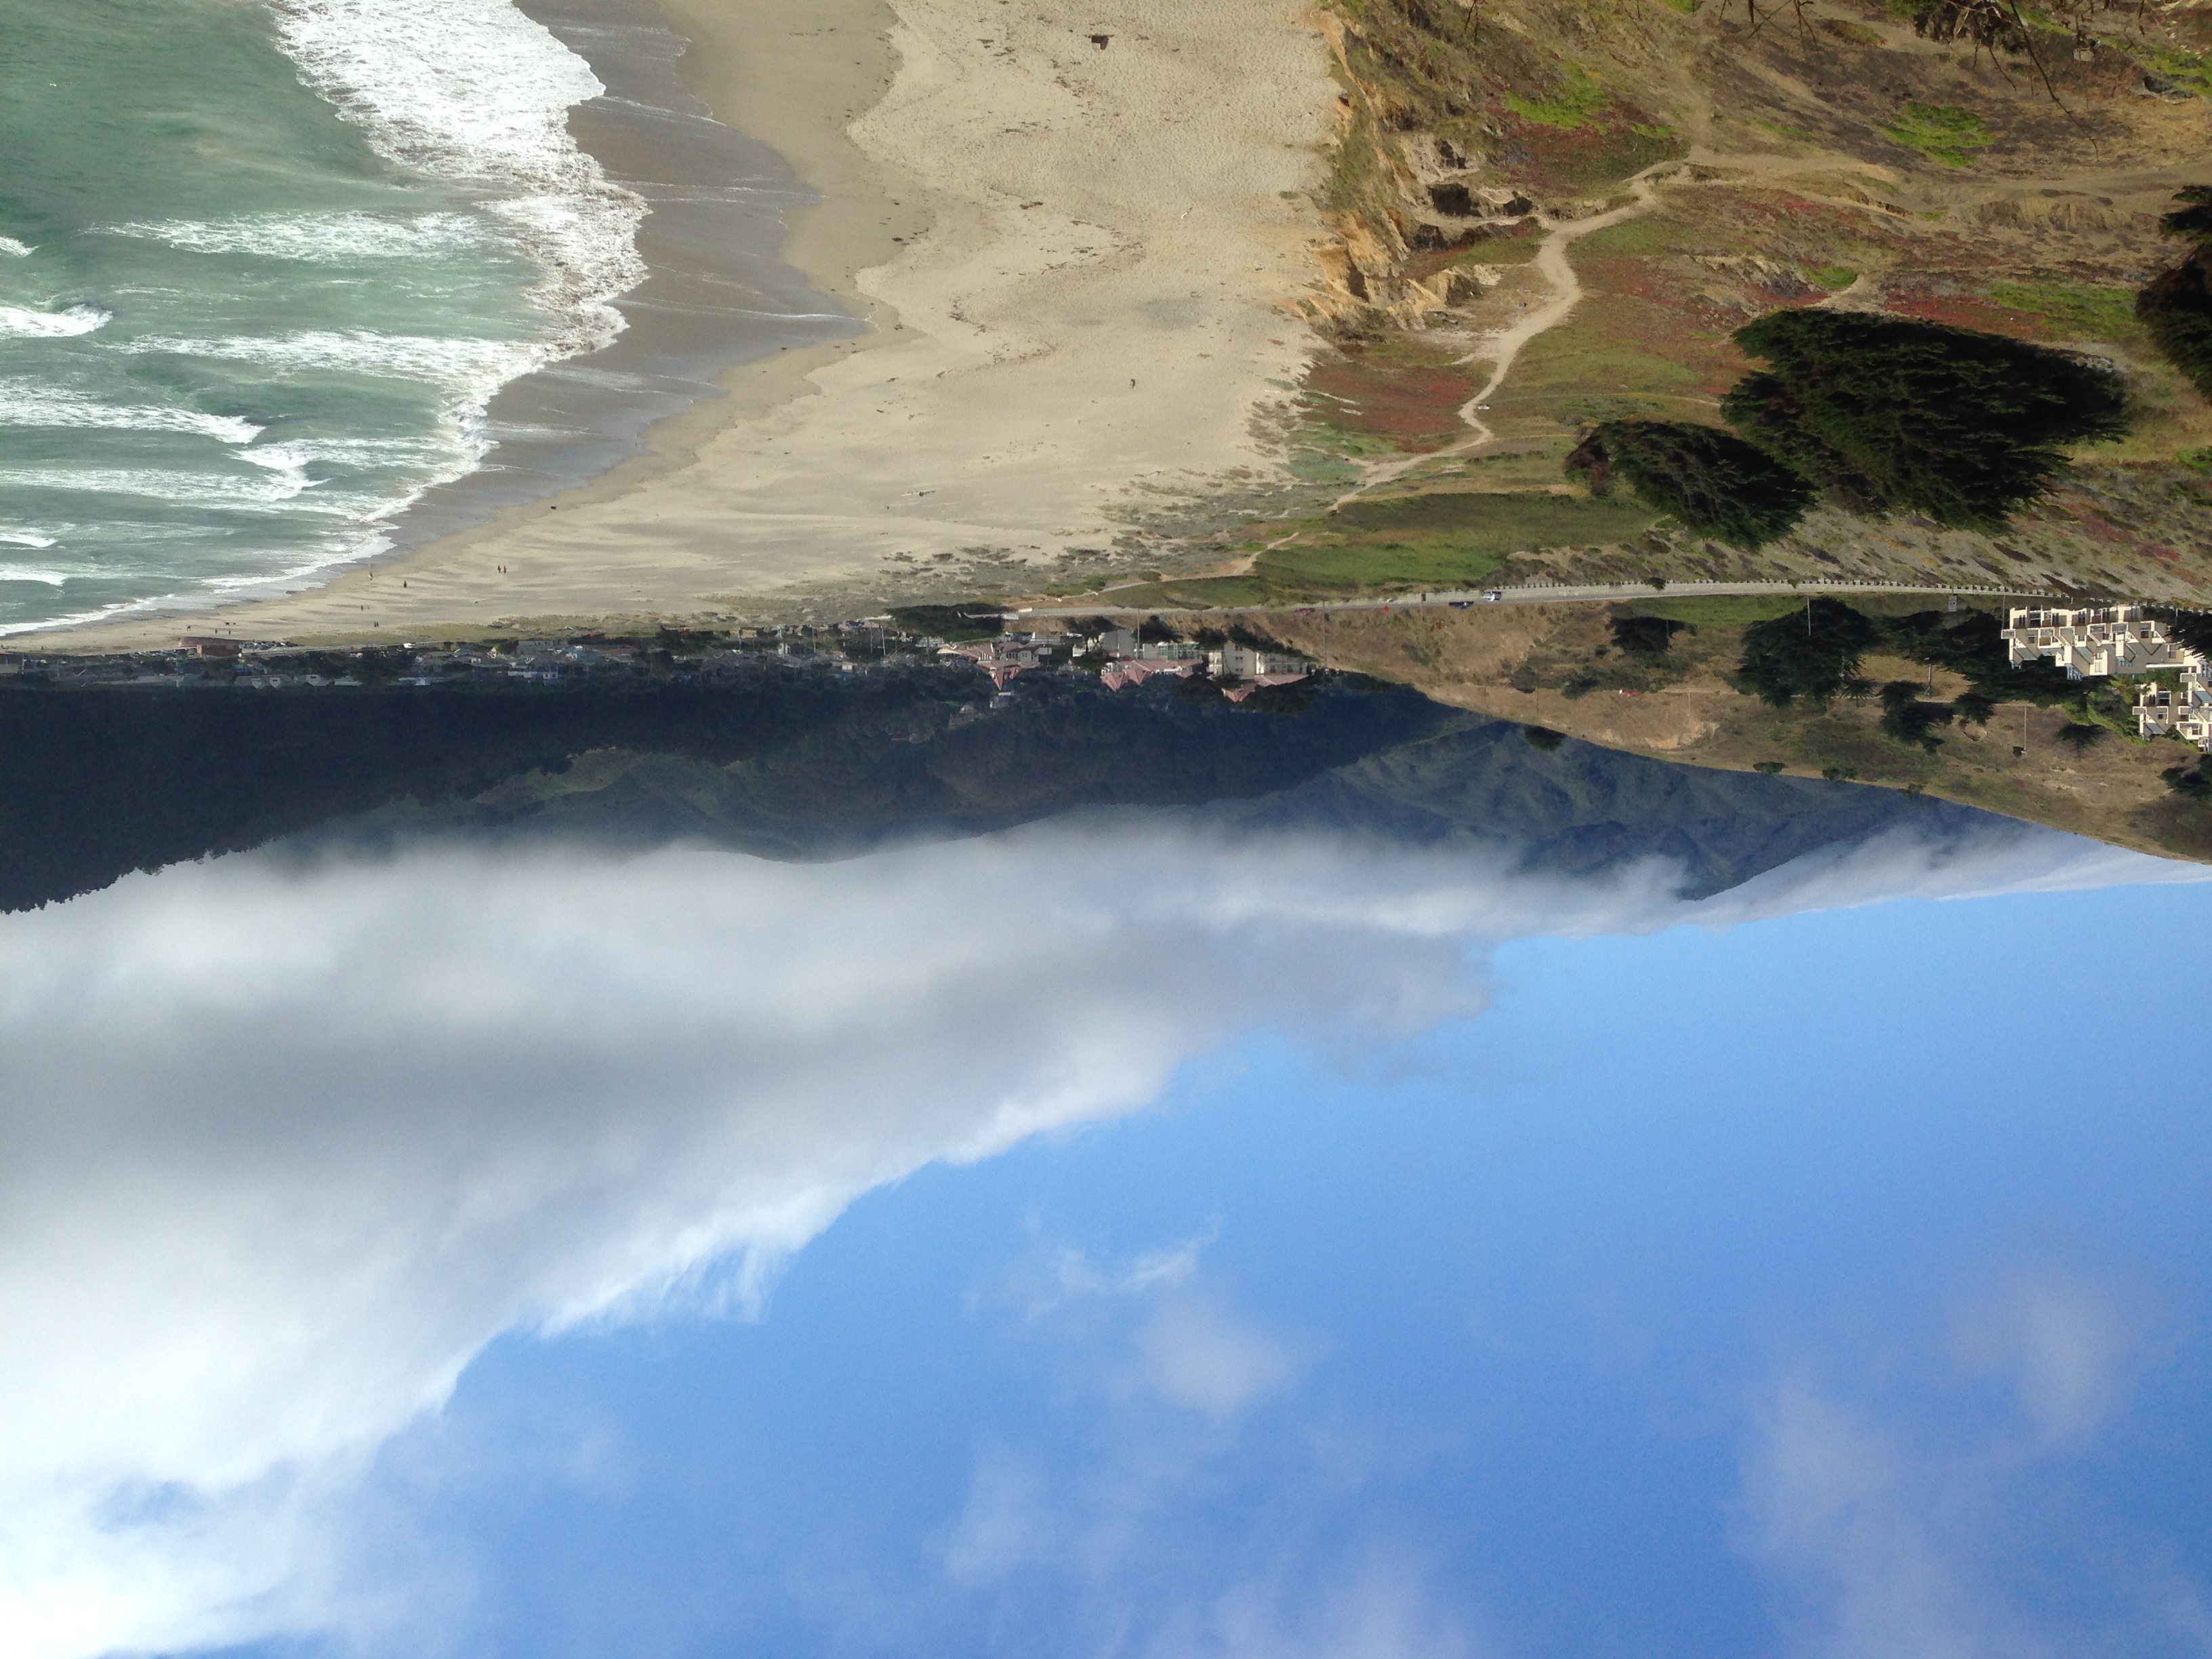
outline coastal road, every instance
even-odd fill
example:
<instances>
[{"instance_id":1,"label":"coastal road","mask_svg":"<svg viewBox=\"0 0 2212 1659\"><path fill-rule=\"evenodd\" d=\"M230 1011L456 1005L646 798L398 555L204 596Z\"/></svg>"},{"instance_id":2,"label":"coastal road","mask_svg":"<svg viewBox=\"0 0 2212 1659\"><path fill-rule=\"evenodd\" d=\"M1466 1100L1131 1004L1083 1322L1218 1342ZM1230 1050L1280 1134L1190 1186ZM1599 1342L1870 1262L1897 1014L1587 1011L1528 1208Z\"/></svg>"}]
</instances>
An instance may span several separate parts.
<instances>
[{"instance_id":1,"label":"coastal road","mask_svg":"<svg viewBox=\"0 0 2212 1659\"><path fill-rule=\"evenodd\" d=\"M2058 592L1986 586L1968 586L1859 582L1796 583L1777 581L1681 581L1657 588L1647 582L1601 585L1528 585L1504 588L1437 590L1380 598L1293 605L1191 608L1163 604L1138 608L1087 603L1021 609L1003 613L1006 622L1060 615L1140 617L1165 613L1211 616L1316 614L1437 608L1463 608L1490 604L1610 603L1730 596L1837 597L1908 594L1983 599L2064 599ZM1110 588L1099 597L1110 599Z\"/></svg>"}]
</instances>

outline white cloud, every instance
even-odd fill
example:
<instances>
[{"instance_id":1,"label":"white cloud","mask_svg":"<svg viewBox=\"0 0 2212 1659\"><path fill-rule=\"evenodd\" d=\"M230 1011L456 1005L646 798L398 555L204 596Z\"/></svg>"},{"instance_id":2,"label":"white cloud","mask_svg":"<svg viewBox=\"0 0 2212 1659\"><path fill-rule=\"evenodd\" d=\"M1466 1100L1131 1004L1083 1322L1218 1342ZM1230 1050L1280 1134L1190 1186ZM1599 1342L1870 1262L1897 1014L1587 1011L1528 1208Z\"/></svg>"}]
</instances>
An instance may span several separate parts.
<instances>
[{"instance_id":1,"label":"white cloud","mask_svg":"<svg viewBox=\"0 0 2212 1659\"><path fill-rule=\"evenodd\" d=\"M1759 1413L1745 1480L1747 1540L1754 1554L1777 1570L1801 1609L1796 1636L1802 1650L1830 1659L1970 1659L2007 1652L2026 1658L2033 1648L1991 1646L1986 1611L1975 1604L1927 1523L1923 1494L1909 1489L1906 1460L1880 1426L1799 1376L1782 1380Z\"/></svg>"},{"instance_id":2,"label":"white cloud","mask_svg":"<svg viewBox=\"0 0 2212 1659\"><path fill-rule=\"evenodd\" d=\"M1959 1357L1972 1369L2000 1376L2009 1384L2021 1411L2044 1444L2053 1447L2087 1439L2114 1412L2142 1355L2146 1322L2136 1301L2071 1274L2022 1273L2013 1275L1994 1292L1962 1306L1956 1317L1954 1344Z\"/></svg>"},{"instance_id":3,"label":"white cloud","mask_svg":"<svg viewBox=\"0 0 2212 1659\"><path fill-rule=\"evenodd\" d=\"M1158 1659L1473 1659L1495 1644L1479 1641L1462 1613L1437 1595L1404 1552L1374 1548L1334 1571L1297 1578L1286 1571L1241 1582L1211 1601L1178 1610L1146 1650Z\"/></svg>"},{"instance_id":4,"label":"white cloud","mask_svg":"<svg viewBox=\"0 0 2212 1659\"><path fill-rule=\"evenodd\" d=\"M782 866L681 848L629 859L428 847L383 863L248 855L174 869L0 925L0 1654L39 1659L230 1639L320 1622L313 1513L375 1445L444 1398L463 1366L495 1334L747 1298L859 1194L934 1160L981 1159L1039 1131L1098 1121L1144 1107L1181 1064L1253 1026L1381 1042L1480 1009L1479 949L1503 937L1735 921L1890 894L2167 877L2169 868L2035 831L1939 845L1899 835L1696 907L1677 903L1658 865L1583 882L1513 873L1493 861L1316 838L1224 839L1047 828L826 866ZM1159 1386L1219 1410L1274 1385L1261 1346L1164 1328L1154 1339Z\"/></svg>"},{"instance_id":5,"label":"white cloud","mask_svg":"<svg viewBox=\"0 0 2212 1659\"><path fill-rule=\"evenodd\" d=\"M947 1574L955 1583L971 1587L995 1583L1021 1567L1052 1561L1060 1547L1058 1518L1048 1496L1042 1474L1033 1462L994 1448L978 1459L969 1498L945 1543L943 1556Z\"/></svg>"},{"instance_id":6,"label":"white cloud","mask_svg":"<svg viewBox=\"0 0 2212 1659\"><path fill-rule=\"evenodd\" d=\"M1033 1322L1079 1300L1094 1297L1127 1297L1185 1283L1196 1273L1203 1251L1218 1235L1211 1230L1173 1246L1145 1253L1123 1261L1101 1265L1079 1247L1058 1245L1047 1251L1042 1262L1027 1264L1013 1275L1012 1292L1022 1304L1025 1317Z\"/></svg>"},{"instance_id":7,"label":"white cloud","mask_svg":"<svg viewBox=\"0 0 2212 1659\"><path fill-rule=\"evenodd\" d=\"M1755 1404L1744 1462L1741 1541L1775 1575L1794 1651L1821 1659L2031 1659L2082 1653L2202 1655L2212 1651L2212 1619L2200 1595L2171 1566L2172 1551L2159 1540L2125 1536L2118 1522L2073 1502L2052 1514L2027 1501L2063 1459L2085 1453L2143 1355L2147 1330L2136 1295L2075 1274L2021 1273L1954 1309L1950 1358L1966 1361L1966 1376L1913 1349L1838 1359L1825 1381L1805 1365L1779 1375ZM1960 1384L1989 1375L2008 1384L2011 1409L1991 1413L1983 1395ZM1881 1396L1879 1407L1852 1399L1853 1387Z\"/></svg>"},{"instance_id":8,"label":"white cloud","mask_svg":"<svg viewBox=\"0 0 2212 1659\"><path fill-rule=\"evenodd\" d=\"M1290 1386L1306 1363L1304 1346L1261 1326L1214 1296L1187 1293L1164 1299L1135 1336L1144 1382L1166 1401L1221 1422L1236 1416L1255 1401Z\"/></svg>"}]
</instances>

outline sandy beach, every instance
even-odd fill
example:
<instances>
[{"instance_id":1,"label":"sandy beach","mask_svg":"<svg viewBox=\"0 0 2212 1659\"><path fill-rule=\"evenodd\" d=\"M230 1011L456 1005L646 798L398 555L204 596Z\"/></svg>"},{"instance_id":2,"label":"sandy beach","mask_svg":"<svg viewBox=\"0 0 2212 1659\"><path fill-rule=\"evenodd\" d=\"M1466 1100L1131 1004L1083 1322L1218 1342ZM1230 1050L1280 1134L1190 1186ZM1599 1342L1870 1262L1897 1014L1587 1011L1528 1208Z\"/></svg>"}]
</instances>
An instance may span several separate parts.
<instances>
[{"instance_id":1,"label":"sandy beach","mask_svg":"<svg viewBox=\"0 0 2212 1659\"><path fill-rule=\"evenodd\" d=\"M718 118L771 143L823 200L792 217L784 257L865 325L853 339L793 350L724 375L726 392L654 428L647 453L568 493L507 509L491 522L284 599L78 630L40 643L88 650L167 642L185 629L263 638L435 637L442 631L757 614L808 596L918 589L977 562L1057 562L1110 546L1126 508L1204 493L1275 465L1255 426L1304 369L1311 338L1293 310L1323 228L1313 201L1334 102L1326 46L1311 18L1288 0L1229 0L1197 9L1164 0L1105 0L1079 17L1012 16L1002 0L820 0L800 11L768 0L660 0L672 27L693 41L684 73Z\"/></svg>"}]
</instances>

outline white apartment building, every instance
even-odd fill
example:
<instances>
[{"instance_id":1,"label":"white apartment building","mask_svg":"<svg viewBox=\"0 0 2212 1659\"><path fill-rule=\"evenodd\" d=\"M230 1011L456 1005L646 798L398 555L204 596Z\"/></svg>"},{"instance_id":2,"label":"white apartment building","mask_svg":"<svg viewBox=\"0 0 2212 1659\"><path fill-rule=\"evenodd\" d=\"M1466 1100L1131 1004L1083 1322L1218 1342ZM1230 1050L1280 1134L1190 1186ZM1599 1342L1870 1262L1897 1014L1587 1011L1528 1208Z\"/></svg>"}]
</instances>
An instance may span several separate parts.
<instances>
[{"instance_id":1,"label":"white apartment building","mask_svg":"<svg viewBox=\"0 0 2212 1659\"><path fill-rule=\"evenodd\" d=\"M2136 708L2141 735L2147 738L2172 734L2212 752L2212 685L2208 685L2206 667L2202 662L2184 670L2179 690L2158 684L2146 685L2139 697Z\"/></svg>"},{"instance_id":2,"label":"white apartment building","mask_svg":"<svg viewBox=\"0 0 2212 1659\"><path fill-rule=\"evenodd\" d=\"M1231 641L1207 653L1209 673L1214 678L1232 678L1241 680L1259 680L1279 676L1302 678L1311 672L1312 664L1291 655L1248 647Z\"/></svg>"},{"instance_id":3,"label":"white apartment building","mask_svg":"<svg viewBox=\"0 0 2212 1659\"><path fill-rule=\"evenodd\" d=\"M2136 702L2139 732L2145 739L2172 734L2212 751L2212 668L2202 654L2169 638L2161 624L2147 617L2140 605L2047 610L2012 608L2003 634L2014 666L2048 656L2075 678L2143 675L2160 670L2179 670L2179 688L2156 684L2144 686Z\"/></svg>"},{"instance_id":4,"label":"white apartment building","mask_svg":"<svg viewBox=\"0 0 2212 1659\"><path fill-rule=\"evenodd\" d=\"M2146 617L2140 605L2068 609L2011 609L2003 635L2014 667L2048 657L2075 678L2142 674L2160 668L2181 668L2196 655L2170 640L2159 623Z\"/></svg>"}]
</instances>

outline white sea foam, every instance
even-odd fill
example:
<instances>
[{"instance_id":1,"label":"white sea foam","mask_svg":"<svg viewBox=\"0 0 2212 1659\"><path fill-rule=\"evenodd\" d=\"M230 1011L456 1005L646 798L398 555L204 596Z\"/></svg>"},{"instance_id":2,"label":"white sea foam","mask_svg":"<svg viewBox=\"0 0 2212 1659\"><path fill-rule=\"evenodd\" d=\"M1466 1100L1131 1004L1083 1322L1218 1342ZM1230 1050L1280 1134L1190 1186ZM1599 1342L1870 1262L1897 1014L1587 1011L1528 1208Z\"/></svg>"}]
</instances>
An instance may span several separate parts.
<instances>
[{"instance_id":1,"label":"white sea foam","mask_svg":"<svg viewBox=\"0 0 2212 1659\"><path fill-rule=\"evenodd\" d=\"M49 548L57 544L58 538L38 532L21 529L0 529L0 544L40 550Z\"/></svg>"},{"instance_id":2,"label":"white sea foam","mask_svg":"<svg viewBox=\"0 0 2212 1659\"><path fill-rule=\"evenodd\" d=\"M335 496L301 499L317 484L300 468L286 467L266 477L249 477L165 468L87 468L49 465L12 468L0 471L0 488L137 496L188 505L253 511L289 510L356 515L362 504Z\"/></svg>"},{"instance_id":3,"label":"white sea foam","mask_svg":"<svg viewBox=\"0 0 2212 1659\"><path fill-rule=\"evenodd\" d=\"M434 385L464 407L480 410L500 386L548 361L548 354L538 342L387 334L363 330L300 331L279 335L201 337L146 335L122 348L133 353L166 353L249 363L285 373L345 373Z\"/></svg>"},{"instance_id":4,"label":"white sea foam","mask_svg":"<svg viewBox=\"0 0 2212 1659\"><path fill-rule=\"evenodd\" d=\"M182 408L110 404L61 388L42 386L26 380L0 380L0 426L30 428L70 428L194 434L231 445L250 445L264 428L247 420Z\"/></svg>"},{"instance_id":5,"label":"white sea foam","mask_svg":"<svg viewBox=\"0 0 2212 1659\"><path fill-rule=\"evenodd\" d=\"M343 211L252 215L217 221L150 221L102 227L103 234L156 241L190 252L238 254L315 263L352 263L435 258L483 249L493 240L484 223L470 214L440 212L401 216Z\"/></svg>"},{"instance_id":6,"label":"white sea foam","mask_svg":"<svg viewBox=\"0 0 2212 1659\"><path fill-rule=\"evenodd\" d=\"M645 278L634 234L647 211L641 198L611 183L596 161L579 149L568 131L567 111L605 90L582 59L506 0L275 0L280 40L307 79L384 155L421 173L481 185L494 194L488 204L545 273L532 298L556 318L551 356L572 355L607 345L624 326L611 300Z\"/></svg>"},{"instance_id":7,"label":"white sea foam","mask_svg":"<svg viewBox=\"0 0 2212 1659\"><path fill-rule=\"evenodd\" d=\"M12 237L0 235L0 256L15 257L27 257L34 251L33 247Z\"/></svg>"},{"instance_id":8,"label":"white sea foam","mask_svg":"<svg viewBox=\"0 0 2212 1659\"><path fill-rule=\"evenodd\" d=\"M23 337L65 337L94 332L112 319L112 313L94 306L79 304L58 312L44 312L9 306L0 306L0 335Z\"/></svg>"},{"instance_id":9,"label":"white sea foam","mask_svg":"<svg viewBox=\"0 0 2212 1659\"><path fill-rule=\"evenodd\" d=\"M0 582L33 582L58 587L71 579L70 574L40 568L0 563Z\"/></svg>"}]
</instances>

